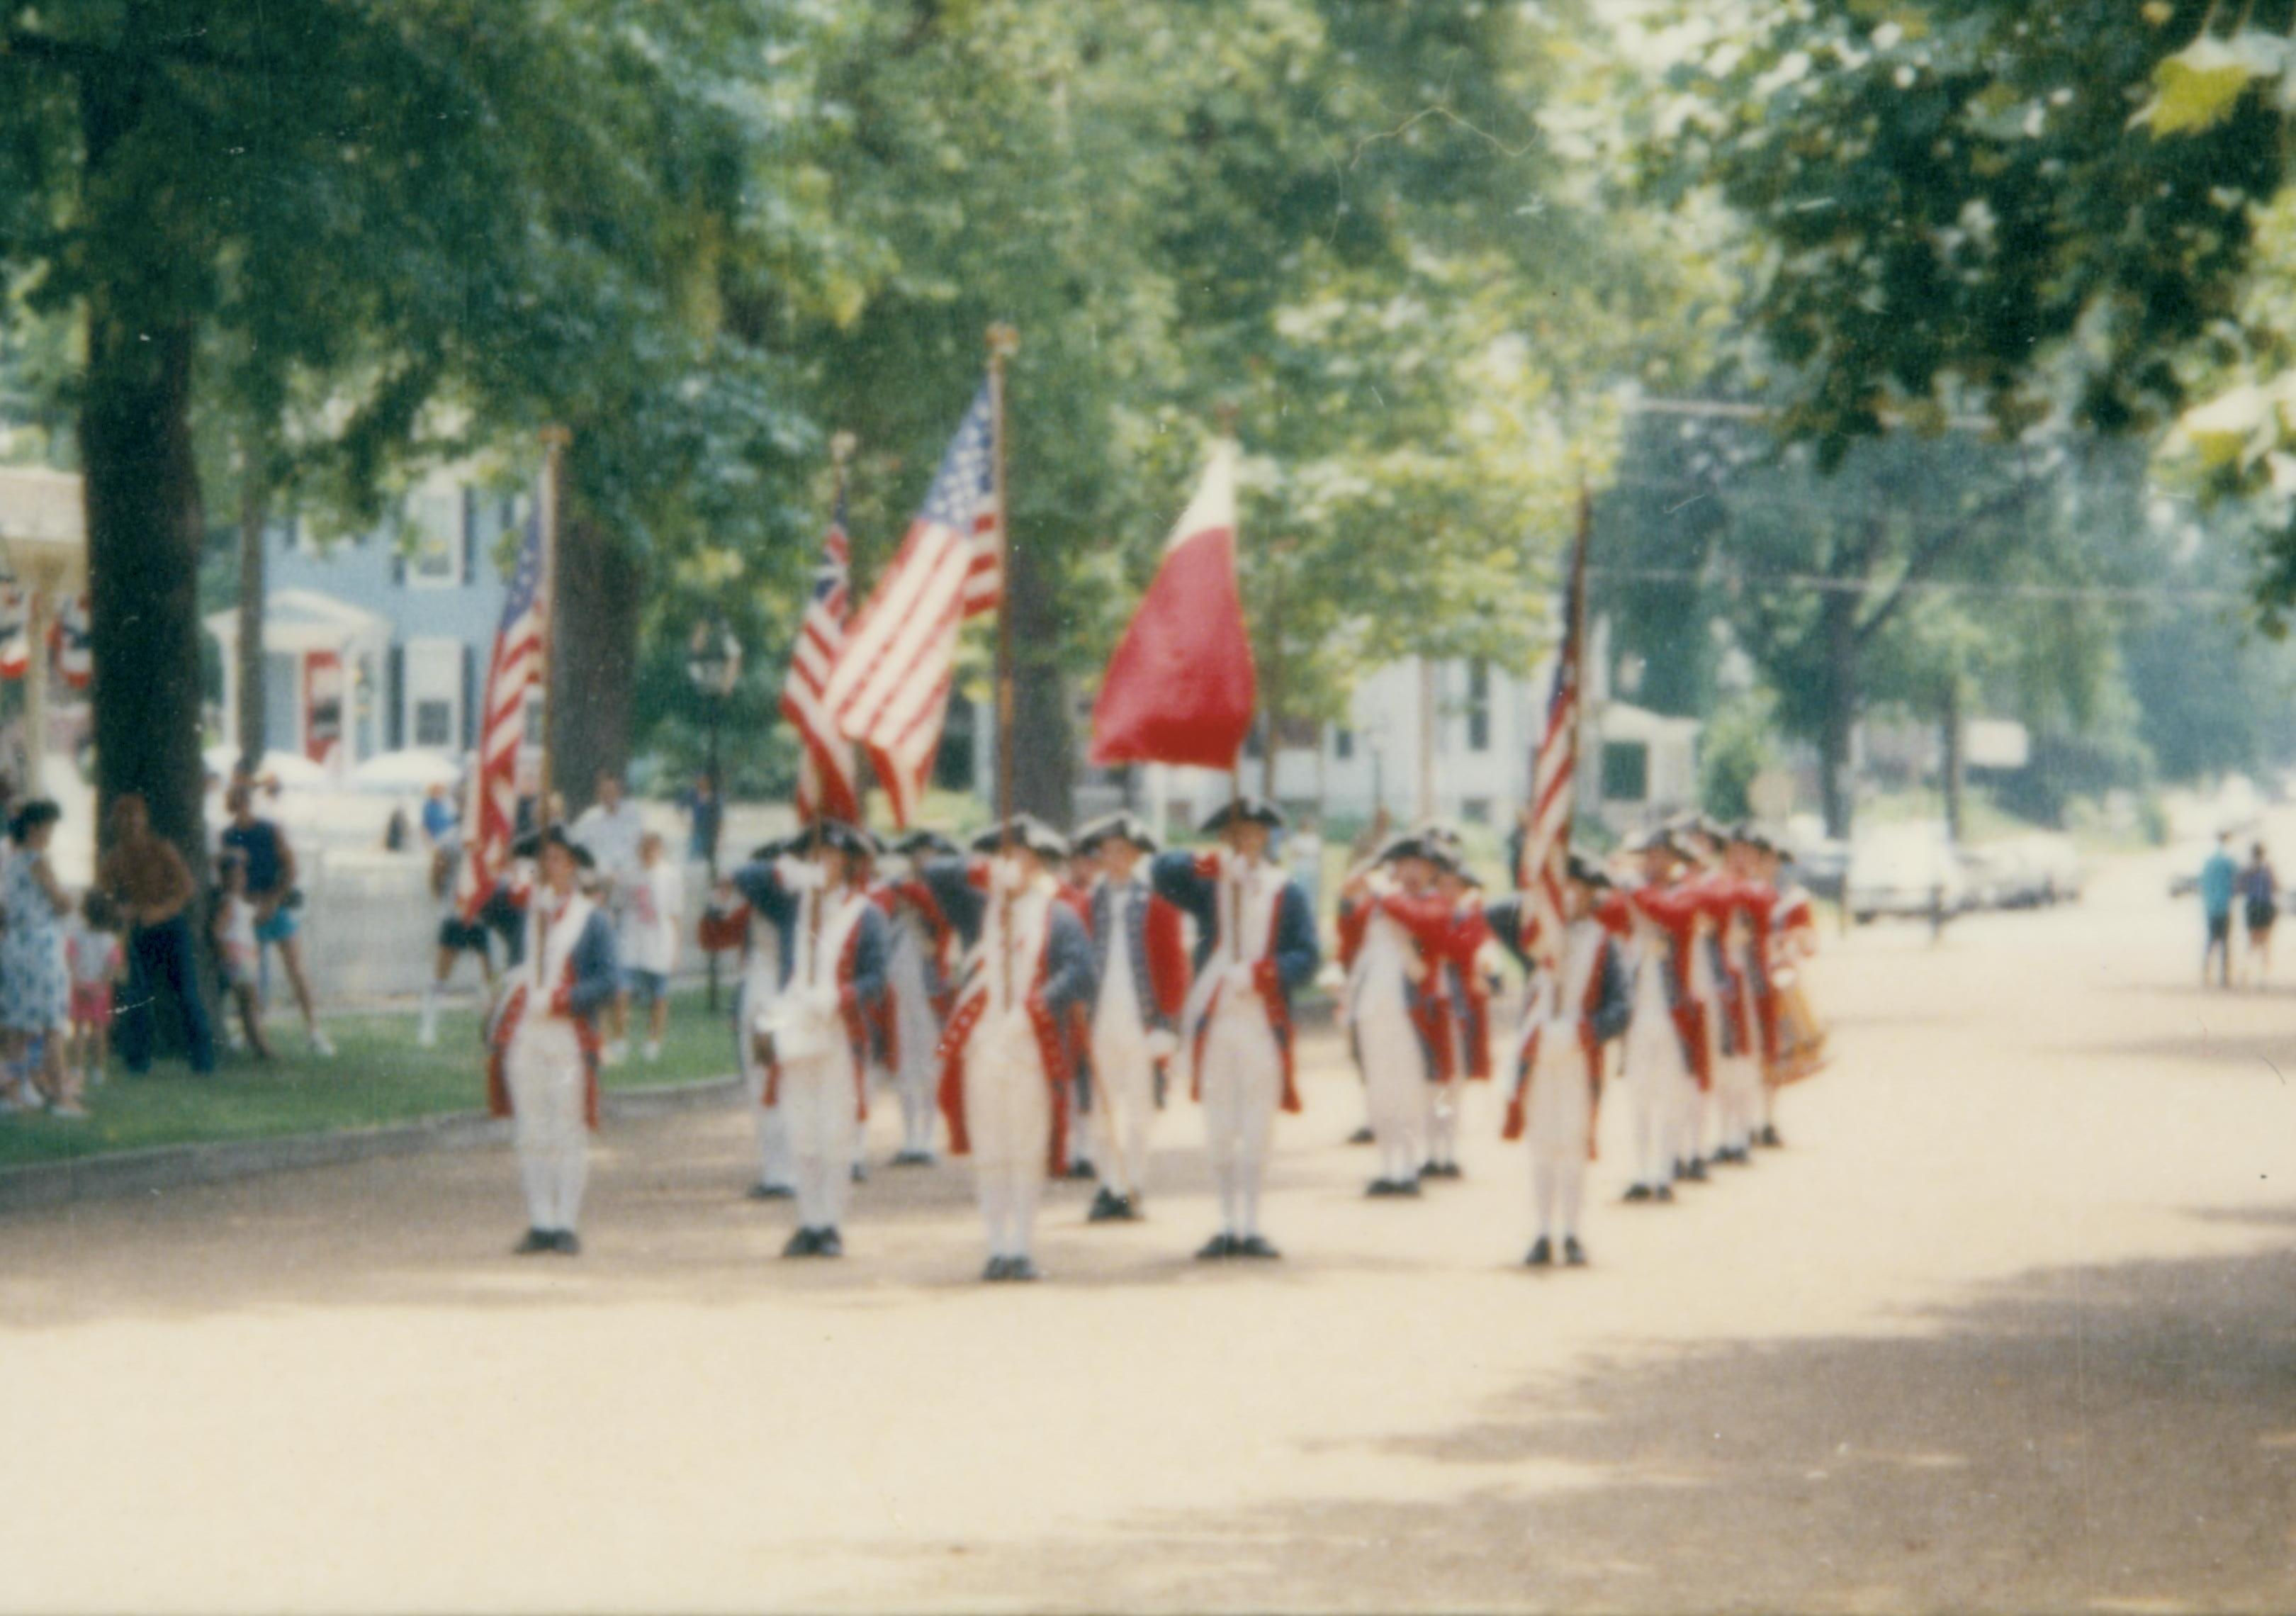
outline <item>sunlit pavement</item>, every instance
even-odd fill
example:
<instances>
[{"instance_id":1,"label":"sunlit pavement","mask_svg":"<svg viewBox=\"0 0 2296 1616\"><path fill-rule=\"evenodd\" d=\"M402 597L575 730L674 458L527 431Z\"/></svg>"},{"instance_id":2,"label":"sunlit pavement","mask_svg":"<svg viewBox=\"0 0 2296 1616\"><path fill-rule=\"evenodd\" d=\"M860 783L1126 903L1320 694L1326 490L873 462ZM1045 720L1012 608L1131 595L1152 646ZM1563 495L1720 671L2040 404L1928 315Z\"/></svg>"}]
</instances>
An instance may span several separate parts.
<instances>
[{"instance_id":1,"label":"sunlit pavement","mask_svg":"<svg viewBox=\"0 0 2296 1616\"><path fill-rule=\"evenodd\" d=\"M840 1264L777 1262L789 1211L743 1201L749 1122L730 1111L620 1126L603 1142L581 1259L509 1258L521 1223L508 1156L490 1152L375 1162L0 1221L0 1434L16 1484L0 1517L0 1603L13 1607L1152 1608L2289 1609L2296 1591L2296 937L2279 991L2202 992L2197 912L2156 858L2111 866L2078 908L1965 919L1935 946L1914 925L1833 937L1816 990L1835 1027L1836 1069L1784 1098L1787 1145L1666 1207L1620 1206L1624 1115L1610 1107L1583 1273L1526 1272L1527 1175L1478 1094L1465 1178L1412 1202L1364 1201L1357 1092L1329 1038L1311 1046L1305 1116L1283 1120L1267 1222L1287 1260L1233 1268L1188 1260L1210 1227L1194 1117L1183 1101L1164 1116L1147 1223L1085 1227L1088 1186L1060 1186L1046 1215L1042 1286L985 1286L963 1167L890 1171L887 1104Z\"/></svg>"}]
</instances>

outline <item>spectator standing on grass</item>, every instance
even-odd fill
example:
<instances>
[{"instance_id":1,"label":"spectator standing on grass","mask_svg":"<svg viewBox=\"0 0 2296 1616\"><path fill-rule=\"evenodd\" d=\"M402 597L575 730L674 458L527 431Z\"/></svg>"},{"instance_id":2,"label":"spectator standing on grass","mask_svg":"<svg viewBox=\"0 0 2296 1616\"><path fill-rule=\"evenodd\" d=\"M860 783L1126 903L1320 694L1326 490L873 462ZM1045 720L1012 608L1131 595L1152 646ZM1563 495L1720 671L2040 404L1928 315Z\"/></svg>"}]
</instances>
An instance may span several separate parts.
<instances>
[{"instance_id":1,"label":"spectator standing on grass","mask_svg":"<svg viewBox=\"0 0 2296 1616\"><path fill-rule=\"evenodd\" d=\"M2263 842L2253 843L2250 862L2241 870L2238 882L2249 956L2246 974L2251 975L2254 985L2261 988L2268 976L2272 931L2277 917L2277 880Z\"/></svg>"},{"instance_id":2,"label":"spectator standing on grass","mask_svg":"<svg viewBox=\"0 0 2296 1616\"><path fill-rule=\"evenodd\" d=\"M587 884L594 890L599 906L615 929L619 930L629 890L638 875L638 846L644 829L638 806L627 797L623 779L612 770L601 770L595 778L595 800L573 823L570 839L590 856L593 869ZM606 1065L617 1064L627 1056L627 996L617 996L603 1059Z\"/></svg>"},{"instance_id":3,"label":"spectator standing on grass","mask_svg":"<svg viewBox=\"0 0 2296 1616\"><path fill-rule=\"evenodd\" d=\"M68 1070L62 1056L62 1035L69 1023L69 989L62 922L72 905L50 867L46 850L61 813L54 802L37 798L19 808L9 821L10 855L0 878L0 915L4 915L4 931L0 931L0 1031L10 1067L31 1074L34 1086L58 1118L84 1119L78 1070Z\"/></svg>"},{"instance_id":4,"label":"spectator standing on grass","mask_svg":"<svg viewBox=\"0 0 2296 1616\"><path fill-rule=\"evenodd\" d=\"M247 860L237 849L226 849L217 860L218 885L210 907L211 938L229 1000L224 1011L227 1033L231 1004L237 1005L245 1045L259 1060L269 1061L274 1054L263 1032L258 981L259 950L255 908L247 892ZM242 1048L242 1038L232 1037L233 1048Z\"/></svg>"},{"instance_id":5,"label":"spectator standing on grass","mask_svg":"<svg viewBox=\"0 0 2296 1616\"><path fill-rule=\"evenodd\" d=\"M689 816L688 861L707 865L713 863L722 828L723 805L715 779L705 771L686 794L684 804Z\"/></svg>"},{"instance_id":6,"label":"spectator standing on grass","mask_svg":"<svg viewBox=\"0 0 2296 1616\"><path fill-rule=\"evenodd\" d=\"M117 916L108 898L93 889L84 895L78 912L67 927L65 947L70 988L71 1045L66 1059L82 1070L85 1087L102 1084L107 1062L116 988L125 969L125 953L117 932Z\"/></svg>"},{"instance_id":7,"label":"spectator standing on grass","mask_svg":"<svg viewBox=\"0 0 2296 1616\"><path fill-rule=\"evenodd\" d=\"M428 786L421 812L421 826L428 847L433 850L450 849L459 841L459 821L447 783L434 781Z\"/></svg>"},{"instance_id":8,"label":"spectator standing on grass","mask_svg":"<svg viewBox=\"0 0 2296 1616\"><path fill-rule=\"evenodd\" d=\"M643 1004L647 1016L647 1032L642 1057L650 1063L659 1061L668 1021L668 979L675 965L684 905L684 878L678 867L667 857L662 836L649 831L639 839L639 870L627 890L619 937L624 975L617 1017L626 1028L633 1002Z\"/></svg>"},{"instance_id":9,"label":"spectator standing on grass","mask_svg":"<svg viewBox=\"0 0 2296 1616\"><path fill-rule=\"evenodd\" d=\"M305 1022L312 1052L322 1057L332 1057L336 1051L319 1023L298 935L297 908L301 896L295 890L297 867L291 847L275 822L255 816L251 792L242 784L227 792L226 808L233 820L221 837L224 849L239 852L245 860L245 892L254 910L254 931L258 952L266 946L277 948Z\"/></svg>"},{"instance_id":10,"label":"spectator standing on grass","mask_svg":"<svg viewBox=\"0 0 2296 1616\"><path fill-rule=\"evenodd\" d=\"M2212 957L2218 964L2219 984L2228 988L2231 984L2231 949L2230 932L2233 903L2238 872L2229 849L2230 833L2218 835L2216 848L2199 873L2198 890L2207 926L2202 966L2202 981L2206 984Z\"/></svg>"},{"instance_id":11,"label":"spectator standing on grass","mask_svg":"<svg viewBox=\"0 0 2296 1616\"><path fill-rule=\"evenodd\" d=\"M132 792L116 798L110 811L113 843L99 868L98 885L116 905L127 927L131 985L118 1027L121 1054L129 1071L147 1071L152 1057L155 996L163 988L177 1000L185 1028L189 1062L195 1074L211 1073L215 1062L211 1031L199 983L193 930L187 912L198 890L189 868L174 845L152 833L145 800Z\"/></svg>"}]
</instances>

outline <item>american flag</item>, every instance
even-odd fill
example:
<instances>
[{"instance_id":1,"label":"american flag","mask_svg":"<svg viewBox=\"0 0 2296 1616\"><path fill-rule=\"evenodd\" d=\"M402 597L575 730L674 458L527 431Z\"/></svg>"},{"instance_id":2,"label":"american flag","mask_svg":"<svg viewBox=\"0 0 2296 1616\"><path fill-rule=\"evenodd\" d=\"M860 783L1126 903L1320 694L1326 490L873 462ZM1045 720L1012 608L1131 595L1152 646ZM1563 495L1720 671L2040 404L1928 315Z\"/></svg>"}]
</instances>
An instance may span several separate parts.
<instances>
[{"instance_id":1,"label":"american flag","mask_svg":"<svg viewBox=\"0 0 2296 1616\"><path fill-rule=\"evenodd\" d=\"M1560 958L1564 923L1562 891L1568 856L1578 748L1580 645L1584 629L1585 578L1589 519L1587 496L1581 490L1579 522L1562 603L1564 625L1546 708L1545 726L1530 760L1530 813L1516 880L1526 894L1521 908L1522 944L1542 970L1555 970Z\"/></svg>"},{"instance_id":2,"label":"american flag","mask_svg":"<svg viewBox=\"0 0 2296 1616\"><path fill-rule=\"evenodd\" d=\"M822 700L841 734L866 746L874 774L888 792L897 824L913 824L939 743L951 683L959 628L966 619L996 607L1001 592L1003 523L996 496L992 395L985 382L957 430L925 500L894 561L854 621Z\"/></svg>"},{"instance_id":3,"label":"american flag","mask_svg":"<svg viewBox=\"0 0 2296 1616\"><path fill-rule=\"evenodd\" d=\"M840 486L820 566L816 569L809 603L801 624L780 704L781 713L797 731L803 748L796 796L800 818L809 822L819 816L856 823L860 816L852 747L837 732L822 703L823 693L845 642L849 602L849 557L844 488Z\"/></svg>"},{"instance_id":4,"label":"american flag","mask_svg":"<svg viewBox=\"0 0 2296 1616\"><path fill-rule=\"evenodd\" d=\"M538 519L530 521L520 546L515 569L511 578L487 677L478 759L470 781L463 821L463 851L456 885L457 909L466 922L474 919L509 863L516 823L518 758L528 735L529 703L538 691L544 666L544 637L550 603L543 593L541 529Z\"/></svg>"}]
</instances>

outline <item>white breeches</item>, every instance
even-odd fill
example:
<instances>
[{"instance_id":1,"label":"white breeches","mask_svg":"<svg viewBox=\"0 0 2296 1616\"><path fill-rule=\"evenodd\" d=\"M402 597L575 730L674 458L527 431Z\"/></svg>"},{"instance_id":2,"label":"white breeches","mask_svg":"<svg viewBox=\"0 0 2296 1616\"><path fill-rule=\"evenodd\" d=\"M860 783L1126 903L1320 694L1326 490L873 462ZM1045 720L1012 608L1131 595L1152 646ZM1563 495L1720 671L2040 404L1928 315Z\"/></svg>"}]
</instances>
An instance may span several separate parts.
<instances>
[{"instance_id":1,"label":"white breeches","mask_svg":"<svg viewBox=\"0 0 2296 1616\"><path fill-rule=\"evenodd\" d=\"M1669 1183L1680 1127L1681 1089L1695 1086L1689 1077L1673 1022L1661 1001L1652 1010L1639 1003L1626 1036L1620 1080L1627 1092L1633 1144L1634 1183L1652 1188Z\"/></svg>"},{"instance_id":2,"label":"white breeches","mask_svg":"<svg viewBox=\"0 0 2296 1616\"><path fill-rule=\"evenodd\" d=\"M1465 1092L1464 1079L1456 1076L1446 1082L1431 1082L1426 1086L1428 1158L1436 1164L1451 1165L1457 1161L1457 1142Z\"/></svg>"},{"instance_id":3,"label":"white breeches","mask_svg":"<svg viewBox=\"0 0 2296 1616\"><path fill-rule=\"evenodd\" d=\"M754 1054L751 1017L747 1007L759 1001L745 991L742 1013L736 1016L736 1034L741 1066L750 1103L757 1158L758 1183L783 1189L793 1185L794 1175L785 1115L780 1109L764 1105L767 1073Z\"/></svg>"},{"instance_id":4,"label":"white breeches","mask_svg":"<svg viewBox=\"0 0 2296 1616\"><path fill-rule=\"evenodd\" d=\"M937 1045L942 1029L921 981L896 992L894 1014L900 1055L895 1082L902 1121L904 1151L924 1153L932 1149L936 1113Z\"/></svg>"},{"instance_id":5,"label":"white breeches","mask_svg":"<svg viewBox=\"0 0 2296 1616\"><path fill-rule=\"evenodd\" d=\"M1763 1085L1759 1058L1751 1054L1718 1057L1714 1085L1718 1143L1726 1148L1746 1147L1759 1121Z\"/></svg>"},{"instance_id":6,"label":"white breeches","mask_svg":"<svg viewBox=\"0 0 2296 1616\"><path fill-rule=\"evenodd\" d=\"M1575 1037L1575 1028L1560 1023L1543 1033L1538 1059L1531 1073L1525 1103L1526 1136L1533 1161L1554 1165L1587 1162L1594 1122L1592 1094L1584 1054ZM1566 1045L1562 1050L1551 1047L1559 1041Z\"/></svg>"},{"instance_id":7,"label":"white breeches","mask_svg":"<svg viewBox=\"0 0 2296 1616\"><path fill-rule=\"evenodd\" d=\"M586 1179L589 1144L584 1112L586 1081L583 1056L572 1022L556 1018L529 1018L520 1025L506 1054L505 1075L512 1103L515 1144L531 1228L554 1232L575 1229Z\"/></svg>"},{"instance_id":8,"label":"white breeches","mask_svg":"<svg viewBox=\"0 0 2296 1616\"><path fill-rule=\"evenodd\" d=\"M991 1257L1017 1258L1031 1255L1035 1219L1046 1176L1053 1118L1052 1095L1032 1029L1024 1021L1016 1026L991 1013L974 1029L964 1048L964 1115L974 1166L977 1197Z\"/></svg>"},{"instance_id":9,"label":"white breeches","mask_svg":"<svg viewBox=\"0 0 2296 1616\"><path fill-rule=\"evenodd\" d=\"M1414 1179L1428 1159L1428 1136L1431 1112L1427 1054L1409 1015L1404 987L1398 977L1381 972L1364 983L1354 1011L1354 1024L1364 1068L1367 1109L1380 1158L1380 1178L1398 1182Z\"/></svg>"},{"instance_id":10,"label":"white breeches","mask_svg":"<svg viewBox=\"0 0 2296 1616\"><path fill-rule=\"evenodd\" d=\"M1116 1196L1128 1196L1144 1189L1151 1129L1154 1116L1154 1065L1138 1018L1109 1014L1096 1018L1093 1038L1091 1132L1094 1142L1093 1159L1105 1186Z\"/></svg>"},{"instance_id":11,"label":"white breeches","mask_svg":"<svg viewBox=\"0 0 2296 1616\"><path fill-rule=\"evenodd\" d=\"M1224 1232L1242 1238L1259 1234L1259 1210L1265 1165L1283 1086L1281 1053L1263 1007L1256 999L1234 1005L1224 992L1204 1035L1201 1079L1208 1157L1218 1195Z\"/></svg>"},{"instance_id":12,"label":"white breeches","mask_svg":"<svg viewBox=\"0 0 2296 1616\"><path fill-rule=\"evenodd\" d=\"M1699 1088L1695 1077L1685 1063L1680 1071L1677 1083L1673 1142L1670 1148L1673 1160L1687 1162L1702 1160L1713 1101L1711 1092ZM1714 1071L1717 1062L1716 1018L1720 1014L1719 1006L1710 1001L1706 1003L1705 1032L1708 1053L1708 1070Z\"/></svg>"},{"instance_id":13,"label":"white breeches","mask_svg":"<svg viewBox=\"0 0 2296 1616\"><path fill-rule=\"evenodd\" d=\"M783 1063L778 1075L776 1109L782 1115L793 1167L800 1226L806 1228L838 1228L841 1224L849 1183L849 1170L858 1139L857 1069L849 1051L841 1049Z\"/></svg>"}]
</instances>

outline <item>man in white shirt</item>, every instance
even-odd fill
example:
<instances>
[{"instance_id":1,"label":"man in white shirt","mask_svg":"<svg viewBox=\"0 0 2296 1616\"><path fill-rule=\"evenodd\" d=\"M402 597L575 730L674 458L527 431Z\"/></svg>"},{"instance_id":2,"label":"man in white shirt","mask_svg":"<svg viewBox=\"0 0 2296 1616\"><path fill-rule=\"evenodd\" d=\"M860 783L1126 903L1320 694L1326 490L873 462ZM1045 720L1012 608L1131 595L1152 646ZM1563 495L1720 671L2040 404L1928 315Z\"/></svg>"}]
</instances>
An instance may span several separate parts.
<instances>
[{"instance_id":1,"label":"man in white shirt","mask_svg":"<svg viewBox=\"0 0 2296 1616\"><path fill-rule=\"evenodd\" d=\"M650 1063L659 1061L668 1016L668 980L676 963L684 903L684 882L679 869L666 857L662 836L648 831L639 839L639 872L627 888L620 925L620 944L625 981L618 1000L620 1020L627 1025L632 1001L644 1001L649 1024L642 1057Z\"/></svg>"},{"instance_id":2,"label":"man in white shirt","mask_svg":"<svg viewBox=\"0 0 2296 1616\"><path fill-rule=\"evenodd\" d=\"M603 770L596 775L596 800L574 821L570 839L591 856L593 869L589 883L602 909L618 928L626 906L628 888L636 879L639 868L639 842L644 832L638 806L626 797L623 779L611 770ZM604 1064L616 1064L627 1056L627 1003L626 996L617 997L612 1018L611 1036L603 1051Z\"/></svg>"}]
</instances>

